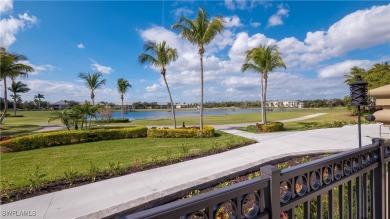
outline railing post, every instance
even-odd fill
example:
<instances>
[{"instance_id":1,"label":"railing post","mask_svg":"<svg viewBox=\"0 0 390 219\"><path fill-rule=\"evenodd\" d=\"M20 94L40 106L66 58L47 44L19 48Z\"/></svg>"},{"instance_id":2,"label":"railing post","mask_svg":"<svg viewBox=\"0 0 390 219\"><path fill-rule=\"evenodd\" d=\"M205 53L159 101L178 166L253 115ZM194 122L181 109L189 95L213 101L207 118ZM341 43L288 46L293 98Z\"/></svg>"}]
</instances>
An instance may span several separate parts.
<instances>
[{"instance_id":1,"label":"railing post","mask_svg":"<svg viewBox=\"0 0 390 219\"><path fill-rule=\"evenodd\" d=\"M384 139L375 138L373 140L372 138L372 143L379 143L380 147L379 148L379 152L378 156L379 162L379 167L374 170L374 203L374 208L372 212L373 215L372 218L385 218L385 212L386 194L385 190L386 180L386 172L385 174L386 166L386 162L384 162L385 150L384 143Z\"/></svg>"},{"instance_id":2,"label":"railing post","mask_svg":"<svg viewBox=\"0 0 390 219\"><path fill-rule=\"evenodd\" d=\"M269 197L270 199L268 203L266 200L266 208L269 209L270 213L271 219L280 219L281 210L280 195L280 178L281 170L275 166L268 165L260 168L261 175L266 177L269 178L270 188L269 193Z\"/></svg>"}]
</instances>

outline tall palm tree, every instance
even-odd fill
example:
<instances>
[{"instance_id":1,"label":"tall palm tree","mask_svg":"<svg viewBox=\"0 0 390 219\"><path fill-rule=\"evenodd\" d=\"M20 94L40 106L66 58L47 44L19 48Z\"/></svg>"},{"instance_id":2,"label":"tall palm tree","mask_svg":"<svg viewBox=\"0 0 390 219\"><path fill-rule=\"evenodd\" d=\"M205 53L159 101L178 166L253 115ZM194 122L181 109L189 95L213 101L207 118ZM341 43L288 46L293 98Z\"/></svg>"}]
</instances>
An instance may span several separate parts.
<instances>
[{"instance_id":1,"label":"tall palm tree","mask_svg":"<svg viewBox=\"0 0 390 219\"><path fill-rule=\"evenodd\" d=\"M203 130L203 97L204 99L203 90L203 56L205 52L204 46L211 42L219 32L220 34L223 30L223 21L221 16L217 16L210 21L208 18L208 14L200 7L198 11L198 15L193 21L185 17L181 17L178 23L173 25L172 28L180 31L183 38L187 39L190 43L198 45L198 54L200 55L201 87L200 115L200 129Z\"/></svg>"},{"instance_id":2,"label":"tall palm tree","mask_svg":"<svg viewBox=\"0 0 390 219\"><path fill-rule=\"evenodd\" d=\"M366 70L363 68L357 67L359 66L355 66L353 67L352 67L349 74L345 75L344 74L345 79L344 83L349 85L350 84L356 81L357 76L361 76L363 79L366 74Z\"/></svg>"},{"instance_id":3,"label":"tall palm tree","mask_svg":"<svg viewBox=\"0 0 390 219\"><path fill-rule=\"evenodd\" d=\"M4 96L4 109L2 114L0 118L0 124L3 124L3 121L6 115L8 109L7 90L7 78L15 79L17 77L27 77L29 72L33 72L34 70L31 66L24 64L19 63L20 61L28 59L25 56L8 53L5 48L1 47L0 48L0 80L3 80Z\"/></svg>"},{"instance_id":4,"label":"tall palm tree","mask_svg":"<svg viewBox=\"0 0 390 219\"><path fill-rule=\"evenodd\" d=\"M171 93L166 79L166 66L170 64L171 62L176 60L178 56L177 50L166 45L166 41L164 41L157 43L154 41L148 41L144 46L145 53L141 54L138 59L141 64L148 63L152 66L160 68L160 72L162 76L166 86L169 95L171 106L171 110L173 114L174 126L176 129L176 122L175 111L174 107Z\"/></svg>"},{"instance_id":5,"label":"tall palm tree","mask_svg":"<svg viewBox=\"0 0 390 219\"><path fill-rule=\"evenodd\" d=\"M38 100L38 110L40 110L41 106L40 108L41 104L41 99L45 99L43 94L38 93L38 94L33 97Z\"/></svg>"},{"instance_id":6,"label":"tall palm tree","mask_svg":"<svg viewBox=\"0 0 390 219\"><path fill-rule=\"evenodd\" d=\"M254 71L260 73L261 77L261 96L262 118L262 122L263 124L267 123L266 114L266 103L267 85L269 73L279 68L286 68L286 67L283 61L276 45L267 46L261 45L248 51L247 50L245 62L242 66L242 71L244 72L249 70Z\"/></svg>"},{"instance_id":7,"label":"tall palm tree","mask_svg":"<svg viewBox=\"0 0 390 219\"><path fill-rule=\"evenodd\" d=\"M106 80L107 79L99 80L102 75L100 72L95 73L91 74L89 72L85 73L80 73L78 77L84 80L87 87L91 90L91 94L90 95L92 101L92 105L94 105L94 99L95 97L94 90L98 89L100 87L105 84Z\"/></svg>"},{"instance_id":8,"label":"tall palm tree","mask_svg":"<svg viewBox=\"0 0 390 219\"><path fill-rule=\"evenodd\" d=\"M127 89L130 88L131 88L131 84L126 80L123 78L119 78L117 81L117 85L118 91L121 95L121 109L122 119L124 119L123 101L124 99L124 93L126 93Z\"/></svg>"},{"instance_id":9,"label":"tall palm tree","mask_svg":"<svg viewBox=\"0 0 390 219\"><path fill-rule=\"evenodd\" d=\"M20 94L19 96L18 93L25 93L31 90L27 86L27 84L25 84L20 81L14 82L16 81L12 81L12 83L10 87L8 87L8 90L12 92L13 94L9 95L13 98L13 106L14 116L16 116L16 107L17 99L20 98Z\"/></svg>"}]
</instances>

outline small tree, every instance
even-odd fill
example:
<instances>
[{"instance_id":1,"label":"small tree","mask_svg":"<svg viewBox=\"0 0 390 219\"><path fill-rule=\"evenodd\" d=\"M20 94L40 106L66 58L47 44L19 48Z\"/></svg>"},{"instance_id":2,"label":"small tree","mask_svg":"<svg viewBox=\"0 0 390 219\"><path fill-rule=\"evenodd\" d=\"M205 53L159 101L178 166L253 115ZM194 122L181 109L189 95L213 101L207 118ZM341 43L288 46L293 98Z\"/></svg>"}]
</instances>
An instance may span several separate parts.
<instances>
[{"instance_id":1,"label":"small tree","mask_svg":"<svg viewBox=\"0 0 390 219\"><path fill-rule=\"evenodd\" d=\"M41 99L44 99L44 95L39 93L33 97L37 100L38 106L38 110L40 110L41 106Z\"/></svg>"},{"instance_id":2,"label":"small tree","mask_svg":"<svg viewBox=\"0 0 390 219\"><path fill-rule=\"evenodd\" d=\"M20 99L20 95L17 94L20 93L25 93L31 90L26 86L28 85L23 83L20 81L16 81L18 82L13 81L10 87L8 87L8 90L12 92L13 94L10 95L13 100L13 106L14 116L16 116L16 112L17 100Z\"/></svg>"},{"instance_id":3,"label":"small tree","mask_svg":"<svg viewBox=\"0 0 390 219\"><path fill-rule=\"evenodd\" d=\"M171 104L171 110L173 114L174 126L175 129L177 127L176 122L175 111L174 107L171 93L166 78L166 66L170 64L171 62L176 60L178 56L177 51L177 50L166 45L166 41L163 41L159 43L157 43L153 41L148 41L145 45L144 47L145 53L141 54L138 59L141 64L148 63L152 66L160 68L160 72L162 76L167 89Z\"/></svg>"},{"instance_id":4,"label":"small tree","mask_svg":"<svg viewBox=\"0 0 390 219\"><path fill-rule=\"evenodd\" d=\"M117 85L118 91L121 95L121 111L122 119L124 119L124 112L123 103L124 97L124 93L126 93L127 89L130 88L131 88L131 84L126 80L123 78L119 78L117 82Z\"/></svg>"},{"instance_id":5,"label":"small tree","mask_svg":"<svg viewBox=\"0 0 390 219\"><path fill-rule=\"evenodd\" d=\"M78 77L84 80L86 85L91 91L90 95L92 102L93 107L95 105L94 100L95 96L94 91L104 85L106 81L105 79L100 80L100 77L102 77L102 74L98 72L96 73L91 74L89 72L85 73L80 73Z\"/></svg>"}]
</instances>

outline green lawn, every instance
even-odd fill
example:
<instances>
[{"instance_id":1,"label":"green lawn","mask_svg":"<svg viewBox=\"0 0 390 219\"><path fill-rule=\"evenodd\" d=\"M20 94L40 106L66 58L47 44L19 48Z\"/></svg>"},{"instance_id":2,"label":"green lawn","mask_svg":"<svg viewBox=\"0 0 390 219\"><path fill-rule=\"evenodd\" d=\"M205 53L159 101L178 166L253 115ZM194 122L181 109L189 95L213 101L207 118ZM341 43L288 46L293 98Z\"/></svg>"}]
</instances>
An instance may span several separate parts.
<instances>
[{"instance_id":1,"label":"green lawn","mask_svg":"<svg viewBox=\"0 0 390 219\"><path fill-rule=\"evenodd\" d=\"M38 164L41 169L47 175L44 179L46 182L60 179L65 177L64 171L68 171L72 168L76 171L80 173L86 174L91 167L91 163L101 170L107 170L109 166L109 162L119 162L124 167L129 167L135 165L143 165L154 162L168 160L178 158L190 154L195 154L219 148L228 148L234 145L252 143L253 140L229 134L222 132L216 131L218 136L213 138L205 138L169 139L143 138L129 139L95 142L48 148L2 154L0 154L2 187L5 181L8 181L13 189L29 186L29 179Z\"/></svg>"},{"instance_id":2,"label":"green lawn","mask_svg":"<svg viewBox=\"0 0 390 219\"><path fill-rule=\"evenodd\" d=\"M0 135L1 137L6 136L13 136L18 135L31 133L33 131L41 129L41 127L37 125L21 124L14 124L10 125L1 125L0 131Z\"/></svg>"},{"instance_id":3,"label":"green lawn","mask_svg":"<svg viewBox=\"0 0 390 219\"><path fill-rule=\"evenodd\" d=\"M204 118L204 122L206 125L225 124L249 123L251 122L255 123L261 121L261 113L250 113L248 114L232 114L228 115L206 116ZM267 112L267 119L270 121L282 120L295 118L317 113L330 113L336 115L342 115L346 113L345 109L301 109L293 110L278 112ZM172 125L173 121L169 118L159 118L157 119L150 119L136 120L132 122L132 125L154 125L159 126L168 125ZM177 117L177 123L180 127L184 121L186 125L199 125L199 116L194 116L192 117Z\"/></svg>"},{"instance_id":4,"label":"green lawn","mask_svg":"<svg viewBox=\"0 0 390 219\"><path fill-rule=\"evenodd\" d=\"M6 117L4 120L4 124L31 124L35 125L42 124L48 124L48 121L51 116L50 114L55 111L19 111L18 110L17 115L23 115L23 117ZM50 124L60 124L62 123L58 120L54 121L51 121Z\"/></svg>"}]
</instances>

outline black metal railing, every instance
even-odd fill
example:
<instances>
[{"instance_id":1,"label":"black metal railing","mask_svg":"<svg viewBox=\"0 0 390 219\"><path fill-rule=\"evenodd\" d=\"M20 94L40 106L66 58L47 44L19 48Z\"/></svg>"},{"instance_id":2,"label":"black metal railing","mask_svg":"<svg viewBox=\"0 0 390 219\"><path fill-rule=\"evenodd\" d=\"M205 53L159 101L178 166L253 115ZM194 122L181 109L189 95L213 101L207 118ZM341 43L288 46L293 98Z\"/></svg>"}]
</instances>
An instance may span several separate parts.
<instances>
[{"instance_id":1,"label":"black metal railing","mask_svg":"<svg viewBox=\"0 0 390 219\"><path fill-rule=\"evenodd\" d=\"M382 139L373 139L372 144L300 165L283 170L271 165L260 167L261 177L229 186L221 189L171 203L133 214L120 217L130 219L146 218L151 219L213 219L270 218L274 219L315 218L336 218L379 219L390 218L386 215L390 207L388 200L390 193L388 186L390 179L388 172L390 161L390 141L386 142Z\"/></svg>"}]
</instances>

